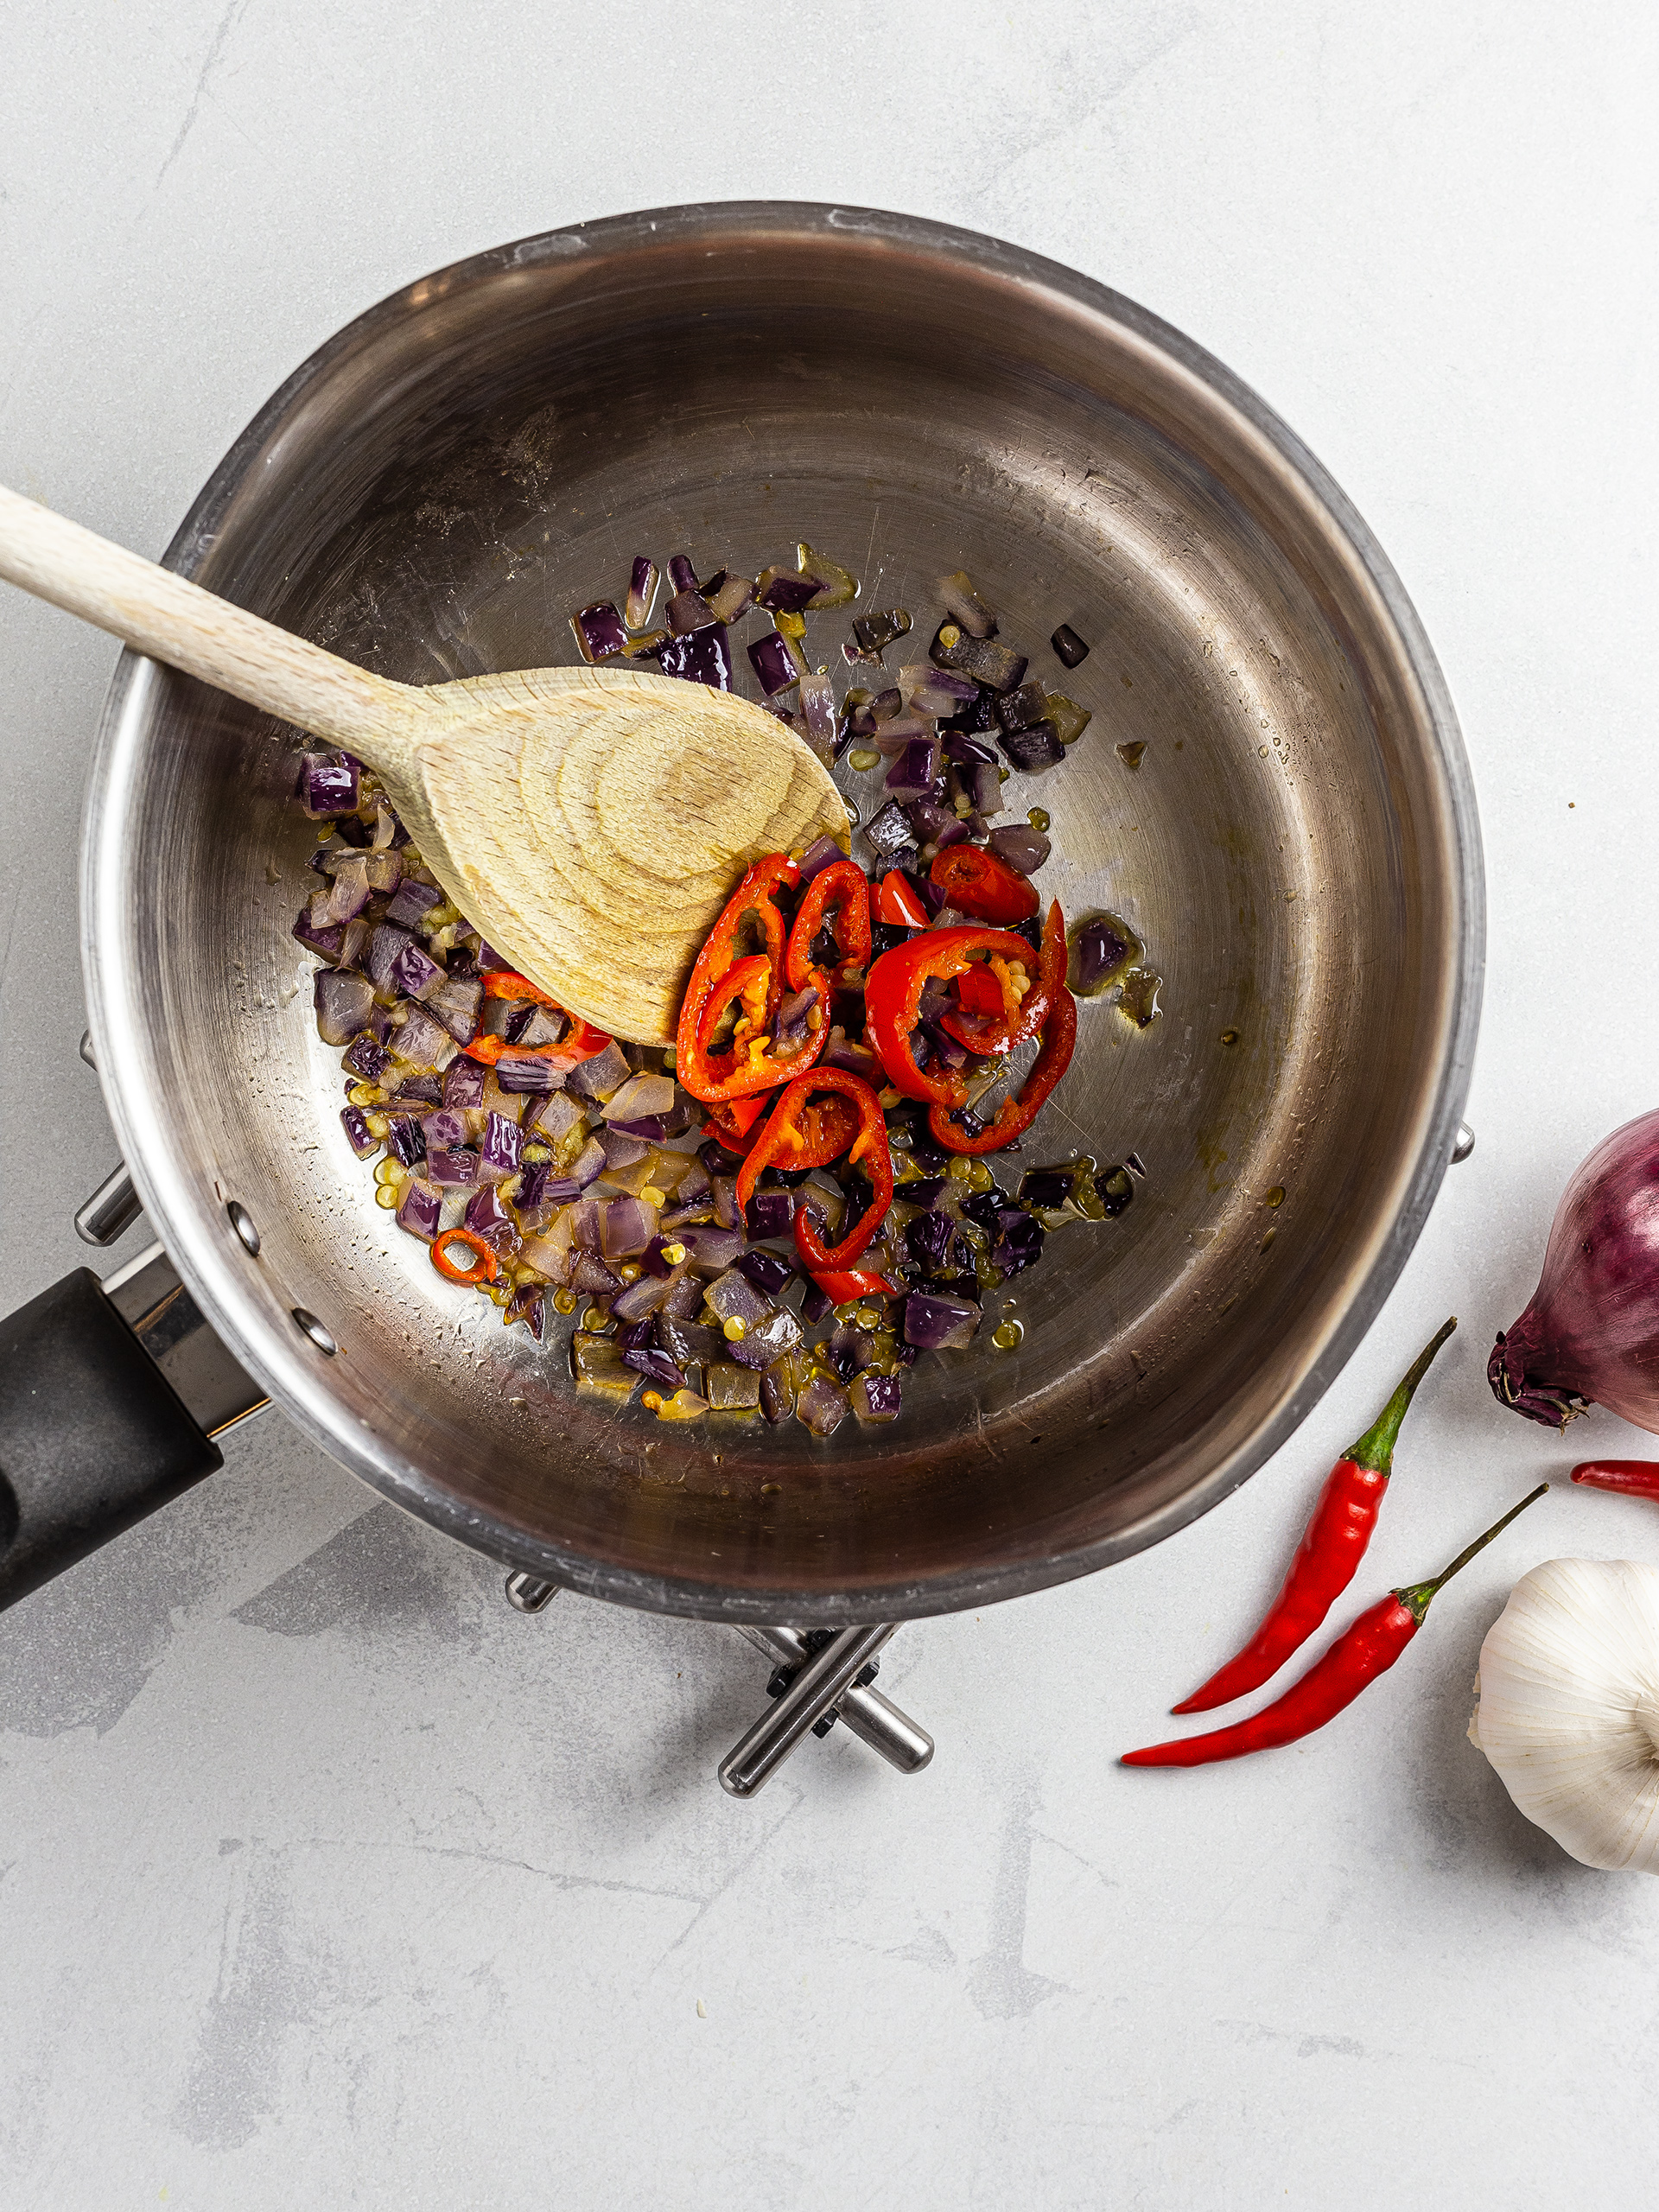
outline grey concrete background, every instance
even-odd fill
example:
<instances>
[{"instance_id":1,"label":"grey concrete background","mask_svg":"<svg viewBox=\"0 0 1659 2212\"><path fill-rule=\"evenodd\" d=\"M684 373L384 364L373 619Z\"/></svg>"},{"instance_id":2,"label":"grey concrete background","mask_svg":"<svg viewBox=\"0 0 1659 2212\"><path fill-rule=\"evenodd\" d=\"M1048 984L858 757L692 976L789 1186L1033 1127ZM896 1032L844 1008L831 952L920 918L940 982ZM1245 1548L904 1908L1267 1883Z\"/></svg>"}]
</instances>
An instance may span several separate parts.
<instances>
[{"instance_id":1,"label":"grey concrete background","mask_svg":"<svg viewBox=\"0 0 1659 2212\"><path fill-rule=\"evenodd\" d=\"M1659 1885L1581 1870L1521 1818L1463 1732L1478 1641L1522 1571L1555 1554L1659 1558L1653 1509L1558 1491L1444 1599L1400 1669L1329 1732L1290 1752L1185 1777L1128 1774L1111 1764L1251 1623L1323 1469L1446 1311L1465 1324L1425 1392L1365 1586L1421 1577L1569 1452L1496 1412L1480 1376L1491 1335L1525 1302L1558 1188L1592 1140L1655 1100L1659 920L1650 854L1656 16L1646 4L1198 0L685 9L221 0L32 5L0 3L0 475L124 542L157 553L225 446L284 374L346 318L417 274L496 241L593 214L687 199L776 195L882 204L992 231L1079 266L1192 332L1278 406L1358 502L1415 594L1461 709L1482 800L1493 908L1488 1002L1471 1116L1480 1133L1370 1339L1304 1430L1243 1493L1172 1542L1091 1582L901 1635L887 1675L941 1743L932 1770L903 1783L842 1738L810 1747L754 1806L722 1798L713 1764L758 1707L763 1666L735 1637L565 1599L535 1623L506 1611L494 1570L400 1518L269 1416L233 1440L224 1476L0 1623L0 2197L28 2208L569 2205L1333 2207L1378 2190L1446 2208L1580 2206L1651 2186ZM94 1079L83 1067L73 893L81 780L113 648L54 612L0 598L1 1169L8 1301L81 1261L68 1216L114 1158ZM1643 1442L1603 1414L1578 1433L1603 1452Z\"/></svg>"}]
</instances>

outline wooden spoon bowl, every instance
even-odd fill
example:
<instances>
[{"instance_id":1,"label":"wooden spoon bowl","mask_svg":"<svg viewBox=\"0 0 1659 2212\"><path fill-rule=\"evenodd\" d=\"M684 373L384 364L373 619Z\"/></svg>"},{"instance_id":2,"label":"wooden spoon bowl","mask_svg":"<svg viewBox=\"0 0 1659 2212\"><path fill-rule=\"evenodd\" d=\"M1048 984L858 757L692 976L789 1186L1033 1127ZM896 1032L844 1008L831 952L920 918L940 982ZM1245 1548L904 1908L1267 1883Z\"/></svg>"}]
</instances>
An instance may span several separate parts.
<instances>
[{"instance_id":1,"label":"wooden spoon bowl","mask_svg":"<svg viewBox=\"0 0 1659 2212\"><path fill-rule=\"evenodd\" d=\"M109 631L132 645L356 755L375 772L442 891L489 942L566 1008L614 1035L641 1043L671 1043L687 970L746 863L766 851L798 850L824 833L848 842L848 809L821 761L785 722L751 702L699 683L631 668L527 669L425 687L395 683L353 665L0 486L0 576Z\"/></svg>"}]
</instances>

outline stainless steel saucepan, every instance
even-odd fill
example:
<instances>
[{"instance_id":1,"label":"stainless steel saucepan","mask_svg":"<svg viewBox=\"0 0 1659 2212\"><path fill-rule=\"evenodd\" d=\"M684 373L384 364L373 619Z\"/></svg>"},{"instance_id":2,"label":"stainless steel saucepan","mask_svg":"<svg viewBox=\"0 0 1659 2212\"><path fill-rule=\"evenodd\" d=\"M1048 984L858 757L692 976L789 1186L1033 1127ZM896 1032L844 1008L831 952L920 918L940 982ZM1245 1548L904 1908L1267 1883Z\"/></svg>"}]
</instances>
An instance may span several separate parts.
<instances>
[{"instance_id":1,"label":"stainless steel saucepan","mask_svg":"<svg viewBox=\"0 0 1659 2212\"><path fill-rule=\"evenodd\" d=\"M742 204L637 214L527 239L429 276L366 313L309 359L266 406L209 481L167 556L182 574L385 674L418 683L575 658L568 613L623 588L636 550L753 573L804 537L861 576L865 606L912 607L925 645L939 574L965 565L1043 678L1093 710L1063 768L1007 789L1053 817L1046 892L1129 918L1164 981L1161 1014L1142 1030L1110 1002L1084 1002L1074 1066L1020 1161L1138 1154L1147 1175L1118 1219L1060 1230L1016 1291L1023 1344L921 1359L896 1427L843 1426L831 1446L753 1421L674 1427L575 1393L562 1340L538 1350L396 1230L341 1138L340 1059L314 1033L308 958L289 937L313 833L294 807L283 734L251 710L130 654L120 662L99 741L84 837L83 943L95 1058L133 1182L166 1253L105 1297L79 1277L0 1327L0 1448L11 1536L0 1593L14 1595L215 1462L200 1432L262 1394L383 1495L517 1571L628 1604L732 1623L844 1626L976 1606L1090 1572L1166 1536L1242 1483L1303 1417L1364 1332L1415 1239L1452 1147L1476 1033L1484 931L1477 816L1451 703L1415 613L1363 522L1285 425L1213 359L1134 304L1058 266L983 237L855 208ZM1067 675L1046 644L1063 620L1093 648ZM184 1400L146 1398L156 1353ZM866 816L878 778L842 770ZM67 1427L30 1426L48 1402Z\"/></svg>"}]
</instances>

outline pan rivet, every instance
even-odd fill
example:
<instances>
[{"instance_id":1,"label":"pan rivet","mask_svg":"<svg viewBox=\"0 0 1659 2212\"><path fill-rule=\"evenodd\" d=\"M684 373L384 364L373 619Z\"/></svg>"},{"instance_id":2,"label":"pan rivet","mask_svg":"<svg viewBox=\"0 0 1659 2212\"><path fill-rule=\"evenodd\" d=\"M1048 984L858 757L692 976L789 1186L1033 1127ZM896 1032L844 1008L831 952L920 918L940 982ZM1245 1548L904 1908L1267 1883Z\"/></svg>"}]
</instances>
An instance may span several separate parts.
<instances>
[{"instance_id":1,"label":"pan rivet","mask_svg":"<svg viewBox=\"0 0 1659 2212\"><path fill-rule=\"evenodd\" d=\"M232 1200L228 1202L226 1211L235 1232L251 1255L257 1256L260 1250L260 1236L250 1216L239 1202Z\"/></svg>"},{"instance_id":2,"label":"pan rivet","mask_svg":"<svg viewBox=\"0 0 1659 2212\"><path fill-rule=\"evenodd\" d=\"M322 1323L305 1309L296 1306L292 1311L292 1318L314 1344L327 1356L334 1356L339 1349L335 1340Z\"/></svg>"}]
</instances>

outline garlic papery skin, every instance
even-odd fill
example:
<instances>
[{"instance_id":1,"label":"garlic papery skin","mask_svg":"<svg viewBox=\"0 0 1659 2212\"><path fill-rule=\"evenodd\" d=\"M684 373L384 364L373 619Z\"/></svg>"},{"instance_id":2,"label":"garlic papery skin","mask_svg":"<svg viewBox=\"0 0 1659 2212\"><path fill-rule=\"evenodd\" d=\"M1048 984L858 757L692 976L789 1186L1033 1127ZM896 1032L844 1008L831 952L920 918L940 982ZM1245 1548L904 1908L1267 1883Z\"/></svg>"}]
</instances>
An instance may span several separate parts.
<instances>
[{"instance_id":1,"label":"garlic papery skin","mask_svg":"<svg viewBox=\"0 0 1659 2212\"><path fill-rule=\"evenodd\" d=\"M1583 1864L1603 1869L1659 1873L1659 1567L1627 1560L1555 1560L1540 1566L1519 1581L1482 1645L1470 1740L1484 1752L1521 1811Z\"/></svg>"}]
</instances>

